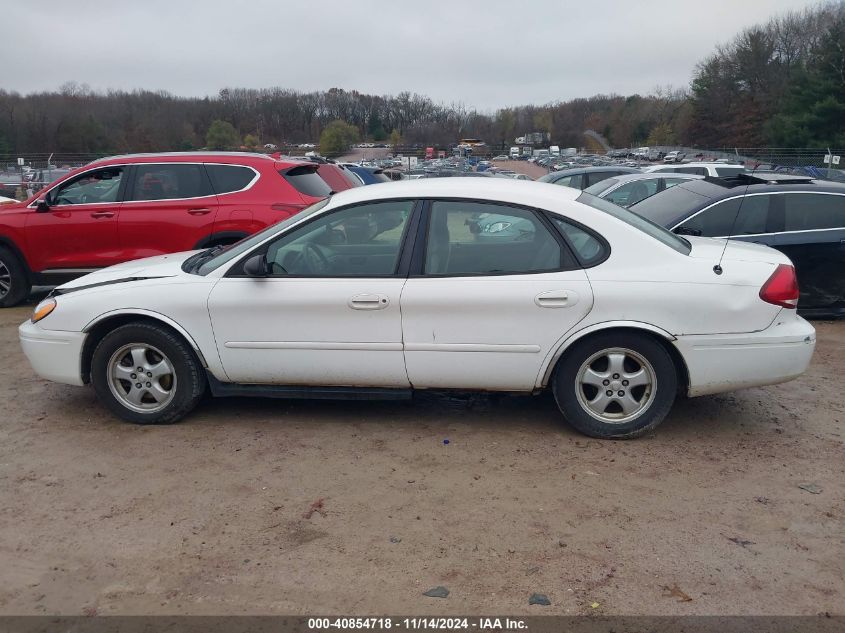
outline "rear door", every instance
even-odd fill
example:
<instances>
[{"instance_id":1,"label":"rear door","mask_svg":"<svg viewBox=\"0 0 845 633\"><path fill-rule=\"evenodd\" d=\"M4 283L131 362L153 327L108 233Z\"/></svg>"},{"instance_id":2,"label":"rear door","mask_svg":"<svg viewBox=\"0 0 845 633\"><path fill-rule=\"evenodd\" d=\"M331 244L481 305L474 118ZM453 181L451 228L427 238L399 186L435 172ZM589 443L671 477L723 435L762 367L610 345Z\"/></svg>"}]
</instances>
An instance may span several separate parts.
<instances>
[{"instance_id":1,"label":"rear door","mask_svg":"<svg viewBox=\"0 0 845 633\"><path fill-rule=\"evenodd\" d=\"M199 163L169 163L144 163L135 165L131 170L124 203L118 225L121 246L126 260L194 249L201 240L212 233L218 203L203 165Z\"/></svg>"},{"instance_id":2,"label":"rear door","mask_svg":"<svg viewBox=\"0 0 845 633\"><path fill-rule=\"evenodd\" d=\"M118 239L118 221L122 206L120 201L124 191L126 170L122 165L91 170L66 181L49 192L46 197L50 205L48 212L37 212L34 207L27 212L26 235L30 267L37 272L61 269L65 271L86 272L91 269L108 266L124 261Z\"/></svg>"},{"instance_id":3,"label":"rear door","mask_svg":"<svg viewBox=\"0 0 845 633\"><path fill-rule=\"evenodd\" d=\"M830 193L794 193L786 192L776 197L783 201L784 223L783 231L776 235L775 247L785 253L794 262L801 293L798 307L821 310L845 308L845 195Z\"/></svg>"},{"instance_id":4,"label":"rear door","mask_svg":"<svg viewBox=\"0 0 845 633\"><path fill-rule=\"evenodd\" d=\"M401 311L406 366L411 384L416 388L454 388L532 391L544 361L561 338L591 310L593 297L586 275L553 226L534 210L504 204L468 201L435 200L429 204L422 230L425 239L418 240L412 272L402 292Z\"/></svg>"}]
</instances>

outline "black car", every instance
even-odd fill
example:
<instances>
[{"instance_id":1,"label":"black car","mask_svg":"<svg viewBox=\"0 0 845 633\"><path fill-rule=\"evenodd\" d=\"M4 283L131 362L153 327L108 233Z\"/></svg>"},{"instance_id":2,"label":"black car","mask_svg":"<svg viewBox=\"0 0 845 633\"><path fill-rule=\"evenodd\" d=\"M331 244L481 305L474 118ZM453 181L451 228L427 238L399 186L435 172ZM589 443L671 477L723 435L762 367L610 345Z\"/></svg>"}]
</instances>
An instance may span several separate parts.
<instances>
[{"instance_id":1,"label":"black car","mask_svg":"<svg viewBox=\"0 0 845 633\"><path fill-rule=\"evenodd\" d=\"M765 244L783 252L792 260L795 266L800 288L799 312L808 317L845 317L845 184L799 176L774 173L769 174L753 173L727 179L709 178L684 182L632 205L630 210L679 234L713 237L722 237Z\"/></svg>"},{"instance_id":2,"label":"black car","mask_svg":"<svg viewBox=\"0 0 845 633\"><path fill-rule=\"evenodd\" d=\"M608 166L606 167L589 167L565 169L560 171L552 172L537 179L537 181L556 184L582 190L599 182L608 178L625 174L642 173L638 169L619 166Z\"/></svg>"}]
</instances>

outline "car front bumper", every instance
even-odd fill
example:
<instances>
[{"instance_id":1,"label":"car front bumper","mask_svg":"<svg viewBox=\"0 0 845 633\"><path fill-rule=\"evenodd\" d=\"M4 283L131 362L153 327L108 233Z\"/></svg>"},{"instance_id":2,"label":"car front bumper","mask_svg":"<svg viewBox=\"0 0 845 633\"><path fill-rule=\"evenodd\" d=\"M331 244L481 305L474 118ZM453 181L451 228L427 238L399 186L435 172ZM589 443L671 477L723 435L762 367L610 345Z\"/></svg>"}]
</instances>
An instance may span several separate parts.
<instances>
[{"instance_id":1,"label":"car front bumper","mask_svg":"<svg viewBox=\"0 0 845 633\"><path fill-rule=\"evenodd\" d=\"M74 385L83 385L81 365L82 348L87 334L80 332L47 330L28 320L19 326L19 337L23 351L36 374L45 379L57 382Z\"/></svg>"},{"instance_id":2,"label":"car front bumper","mask_svg":"<svg viewBox=\"0 0 845 633\"><path fill-rule=\"evenodd\" d=\"M679 336L674 343L686 362L689 375L688 396L705 395L789 381L803 374L810 363L816 342L815 328L792 310L782 310L771 326L760 332L741 334Z\"/></svg>"}]
</instances>

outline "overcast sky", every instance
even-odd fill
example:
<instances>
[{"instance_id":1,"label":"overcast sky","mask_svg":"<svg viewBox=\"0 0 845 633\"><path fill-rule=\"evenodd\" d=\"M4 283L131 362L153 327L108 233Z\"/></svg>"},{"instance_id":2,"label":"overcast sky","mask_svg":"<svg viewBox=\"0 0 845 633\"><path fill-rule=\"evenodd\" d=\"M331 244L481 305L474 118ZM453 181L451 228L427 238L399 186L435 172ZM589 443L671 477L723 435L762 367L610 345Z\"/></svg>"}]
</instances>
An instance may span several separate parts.
<instances>
[{"instance_id":1,"label":"overcast sky","mask_svg":"<svg viewBox=\"0 0 845 633\"><path fill-rule=\"evenodd\" d=\"M376 94L394 94L405 90L427 95L439 102L459 102L483 110L528 103L538 104L604 93L648 93L657 85L687 86L695 64L742 29L778 13L817 4L817 0L588 0L485 0L441 2L437 0L284 1L280 0L133 0L122 2L49 0L29 1L4 2L1 88L25 92L53 90L69 80L88 84L95 89L161 89L184 96L214 95L223 87L283 87L306 91L338 87Z\"/></svg>"}]
</instances>

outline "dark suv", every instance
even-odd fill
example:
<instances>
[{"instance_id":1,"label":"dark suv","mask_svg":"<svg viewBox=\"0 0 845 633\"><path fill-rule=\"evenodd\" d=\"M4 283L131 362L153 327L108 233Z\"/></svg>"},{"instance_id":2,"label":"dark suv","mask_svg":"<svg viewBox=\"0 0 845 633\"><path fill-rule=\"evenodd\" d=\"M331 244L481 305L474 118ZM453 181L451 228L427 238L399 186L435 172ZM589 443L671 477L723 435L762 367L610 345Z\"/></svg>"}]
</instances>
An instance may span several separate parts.
<instances>
[{"instance_id":1,"label":"dark suv","mask_svg":"<svg viewBox=\"0 0 845 633\"><path fill-rule=\"evenodd\" d=\"M686 181L631 206L630 210L679 234L724 237L768 245L786 254L794 262L800 287L799 311L806 316L822 317L845 316L845 184L799 176L756 172L727 179L710 178Z\"/></svg>"}]
</instances>

